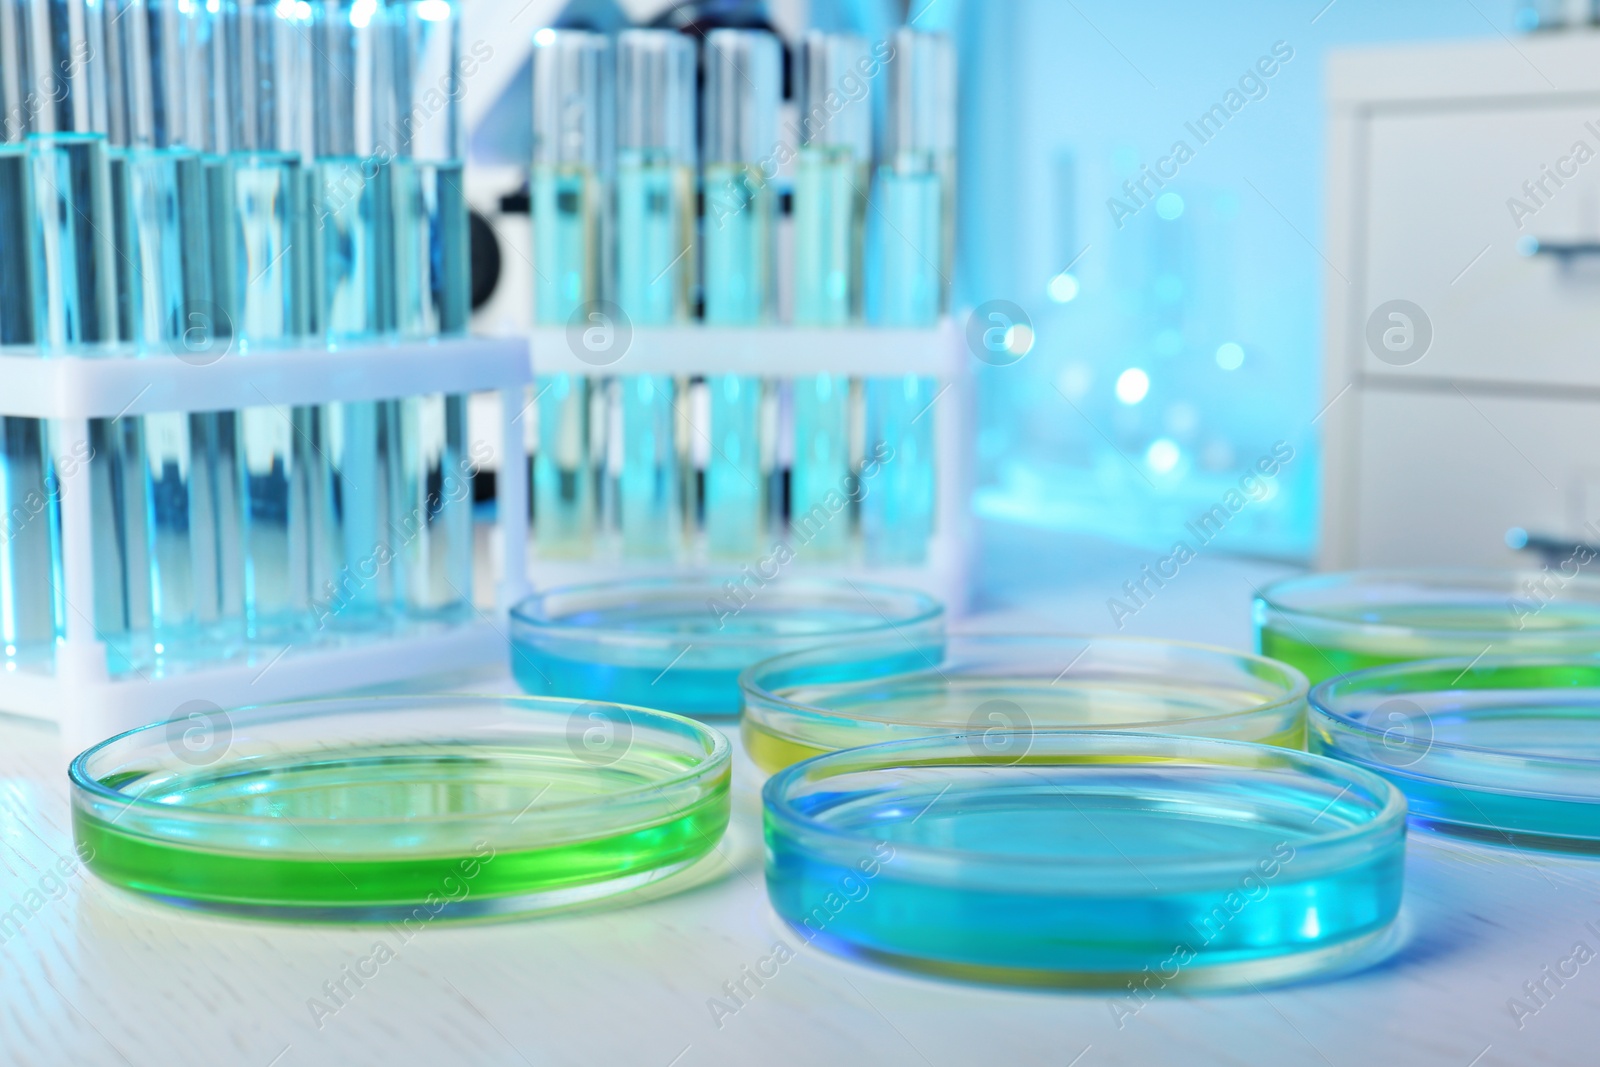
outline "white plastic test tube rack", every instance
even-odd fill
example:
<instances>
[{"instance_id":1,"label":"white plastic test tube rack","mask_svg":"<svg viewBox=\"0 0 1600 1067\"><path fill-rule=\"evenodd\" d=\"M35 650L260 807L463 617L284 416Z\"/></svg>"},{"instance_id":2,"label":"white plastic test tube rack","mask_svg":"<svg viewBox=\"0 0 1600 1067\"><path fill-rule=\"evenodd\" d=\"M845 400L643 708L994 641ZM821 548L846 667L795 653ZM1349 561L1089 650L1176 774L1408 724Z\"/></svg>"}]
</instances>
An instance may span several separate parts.
<instances>
[{"instance_id":1,"label":"white plastic test tube rack","mask_svg":"<svg viewBox=\"0 0 1600 1067\"><path fill-rule=\"evenodd\" d=\"M710 444L683 388L691 379L724 374L760 376L767 385L822 374L846 375L853 381L914 375L935 378L934 401L920 417L933 420L935 497L933 530L923 562L912 565L873 565L866 559L859 535L843 554L827 556L807 549L804 531L790 525L772 524L748 559L710 557L691 527L679 551L669 558L630 558L622 553L608 504L599 505L594 538L585 556L542 552L535 515L530 545L541 587L695 570L768 579L773 573L841 577L889 583L923 590L942 599L953 614L963 613L968 602L972 543L968 502L971 480L971 357L959 327L948 319L932 328L762 326L744 327L698 326L634 327L606 342L622 350L588 351L579 328L533 327L533 360L539 375L573 374L588 377L592 391L604 396L608 380L647 374L673 376L678 383L677 428L679 453L703 452ZM590 461L596 479L611 478L617 435L614 427L600 427L591 437L601 445ZM779 440L762 442L780 468L788 462L788 450ZM863 478L862 492L873 492L871 477ZM793 432L783 425L779 437Z\"/></svg>"},{"instance_id":2,"label":"white plastic test tube rack","mask_svg":"<svg viewBox=\"0 0 1600 1067\"><path fill-rule=\"evenodd\" d=\"M13 350L0 356L0 415L47 420L58 476L60 594L68 606L54 649L53 670L0 668L0 711L60 722L69 753L132 726L166 719L191 700L229 708L389 683L500 662L505 654L503 615L526 591L527 509L520 480L506 479L499 514L501 572L494 612L476 612L465 622L357 637L296 640L274 660L274 650L255 650L225 659L193 661L182 670L112 674L93 620L94 543L90 499L87 464L90 419L232 410L269 404L287 411L293 406L499 391L505 412L492 451L522 461L521 427L512 422L530 378L527 344L520 339L444 339L258 351L197 366L171 355L133 359L131 351L88 358Z\"/></svg>"}]
</instances>

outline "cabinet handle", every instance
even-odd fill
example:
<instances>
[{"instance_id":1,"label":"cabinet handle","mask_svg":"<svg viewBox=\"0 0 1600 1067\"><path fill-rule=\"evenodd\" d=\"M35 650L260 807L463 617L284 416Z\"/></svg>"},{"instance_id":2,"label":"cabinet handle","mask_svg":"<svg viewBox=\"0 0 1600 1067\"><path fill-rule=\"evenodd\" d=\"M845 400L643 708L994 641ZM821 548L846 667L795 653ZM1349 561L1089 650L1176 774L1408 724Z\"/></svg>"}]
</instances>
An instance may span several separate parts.
<instances>
[{"instance_id":1,"label":"cabinet handle","mask_svg":"<svg viewBox=\"0 0 1600 1067\"><path fill-rule=\"evenodd\" d=\"M1600 256L1600 240L1577 240L1569 241L1549 240L1529 237L1525 241L1521 250L1528 256L1541 255L1555 257L1564 268L1575 259L1585 257Z\"/></svg>"}]
</instances>

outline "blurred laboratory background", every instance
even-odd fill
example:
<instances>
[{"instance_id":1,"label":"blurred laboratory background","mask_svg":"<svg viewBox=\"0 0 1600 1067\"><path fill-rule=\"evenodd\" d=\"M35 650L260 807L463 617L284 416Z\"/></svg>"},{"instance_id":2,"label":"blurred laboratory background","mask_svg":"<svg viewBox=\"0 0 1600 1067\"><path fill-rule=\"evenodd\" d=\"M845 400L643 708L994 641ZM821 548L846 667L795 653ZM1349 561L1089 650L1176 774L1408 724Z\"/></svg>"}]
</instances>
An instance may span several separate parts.
<instances>
[{"instance_id":1,"label":"blurred laboratory background","mask_svg":"<svg viewBox=\"0 0 1600 1067\"><path fill-rule=\"evenodd\" d=\"M1329 252L1329 53L1370 46L1435 50L1453 41L1491 42L1518 63L1516 41L1533 42L1589 19L1585 4L1428 0L1398 5L1372 0L1255 0L1225 4L938 0L792 0L671 6L648 2L478 0L465 11L465 38L493 40L496 57L469 87L464 105L473 140L470 198L504 243L522 241L513 215L522 171L531 30L548 25L611 29L621 24L769 25L792 43L808 29L847 31L880 41L904 22L950 34L958 49L960 121L952 314L963 331L975 308L987 316L998 301L1024 316L1005 337L1013 361L977 360L971 508L978 525L980 575L1008 565L1001 546L1019 531L1049 532L1063 551L1030 567L1061 563L1068 547L1123 546L1165 554L1190 520L1212 508L1275 451L1292 455L1207 542L1229 553L1302 564L1317 560L1324 479L1326 285L1352 270ZM501 253L502 286L477 312L478 328L503 333L528 313L515 255ZM1502 562L1518 523L1509 521L1469 562Z\"/></svg>"}]
</instances>

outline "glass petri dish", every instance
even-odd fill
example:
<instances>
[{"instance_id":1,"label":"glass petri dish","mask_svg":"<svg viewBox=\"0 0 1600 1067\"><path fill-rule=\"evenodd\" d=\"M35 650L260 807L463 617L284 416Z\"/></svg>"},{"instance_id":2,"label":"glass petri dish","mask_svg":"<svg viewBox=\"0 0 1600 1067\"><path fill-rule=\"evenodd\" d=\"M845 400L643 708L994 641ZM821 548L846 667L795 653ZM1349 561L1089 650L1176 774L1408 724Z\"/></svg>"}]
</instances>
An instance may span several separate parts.
<instances>
[{"instance_id":1,"label":"glass petri dish","mask_svg":"<svg viewBox=\"0 0 1600 1067\"><path fill-rule=\"evenodd\" d=\"M1284 980L1367 962L1383 947L1398 910L1403 873L1405 800L1391 784L1357 767L1303 753L1240 742L1112 732L1038 731L1026 740L1026 756L996 758L975 734L934 737L841 751L796 764L770 779L764 792L769 894L777 912L801 937L840 953L956 977L1013 983L1120 987L1156 975L1159 986L1201 988Z\"/></svg>"},{"instance_id":2,"label":"glass petri dish","mask_svg":"<svg viewBox=\"0 0 1600 1067\"><path fill-rule=\"evenodd\" d=\"M1495 843L1586 852L1600 851L1600 658L1485 658L1478 660L1440 660L1388 666L1358 672L1319 685L1311 694L1310 742L1313 749L1384 774L1407 794L1412 819L1430 828Z\"/></svg>"},{"instance_id":3,"label":"glass petri dish","mask_svg":"<svg viewBox=\"0 0 1600 1067\"><path fill-rule=\"evenodd\" d=\"M1033 634L949 634L940 650L908 650L904 642L878 640L835 643L780 656L749 667L739 678L745 709L741 728L747 752L760 767L770 772L824 752L899 739L970 732L996 739L1007 729L1087 729L1177 733L1304 748L1307 681L1297 670L1263 657L1200 645L1154 639Z\"/></svg>"},{"instance_id":4,"label":"glass petri dish","mask_svg":"<svg viewBox=\"0 0 1600 1067\"><path fill-rule=\"evenodd\" d=\"M1111 732L1043 731L1033 733L1020 760L995 758L976 735L951 735L843 750L796 764L769 779L764 791L768 891L776 913L803 939L837 953L923 972L981 981L1126 989L1129 1012L1159 987L1213 988L1303 977L1366 965L1392 947L1404 868L1405 798L1385 779L1349 764L1280 748L1231 741Z\"/></svg>"},{"instance_id":5,"label":"glass petri dish","mask_svg":"<svg viewBox=\"0 0 1600 1067\"><path fill-rule=\"evenodd\" d=\"M936 599L918 591L850 580L788 579L760 586L755 579L735 576L629 580L555 589L527 598L512 611L512 670L520 685L530 693L635 704L700 717L731 717L740 714L739 672L759 660L832 640L892 637L903 650L937 645L942 639L945 609Z\"/></svg>"},{"instance_id":6,"label":"glass petri dish","mask_svg":"<svg viewBox=\"0 0 1600 1067\"><path fill-rule=\"evenodd\" d=\"M1338 675L1390 663L1461 656L1501 655L1574 656L1600 649L1600 579L1557 572L1478 569L1364 570L1299 576L1272 583L1259 592L1253 606L1258 652L1301 669L1313 684Z\"/></svg>"},{"instance_id":7,"label":"glass petri dish","mask_svg":"<svg viewBox=\"0 0 1600 1067\"><path fill-rule=\"evenodd\" d=\"M69 768L74 835L89 867L107 882L172 903L240 913L301 919L420 921L542 911L619 893L688 866L713 848L729 819L730 743L719 732L678 716L619 705L537 698L446 695L317 700L223 712L214 708L121 734L78 755Z\"/></svg>"}]
</instances>

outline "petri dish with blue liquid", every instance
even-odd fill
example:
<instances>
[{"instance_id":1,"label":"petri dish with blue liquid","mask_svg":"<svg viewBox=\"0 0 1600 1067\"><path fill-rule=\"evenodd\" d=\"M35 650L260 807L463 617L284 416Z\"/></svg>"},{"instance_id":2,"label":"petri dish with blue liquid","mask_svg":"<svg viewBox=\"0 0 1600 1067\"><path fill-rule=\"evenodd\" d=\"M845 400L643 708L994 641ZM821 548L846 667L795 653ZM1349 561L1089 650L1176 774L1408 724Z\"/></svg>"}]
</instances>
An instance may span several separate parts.
<instances>
[{"instance_id":1,"label":"petri dish with blue liquid","mask_svg":"<svg viewBox=\"0 0 1600 1067\"><path fill-rule=\"evenodd\" d=\"M737 676L751 664L783 653L840 640L884 639L887 667L937 658L944 636L944 605L921 591L847 579L787 578L761 585L741 577L708 576L625 580L553 589L530 596L511 611L511 664L514 677L528 693L633 704L703 718L737 717L742 704Z\"/></svg>"},{"instance_id":2,"label":"petri dish with blue liquid","mask_svg":"<svg viewBox=\"0 0 1600 1067\"><path fill-rule=\"evenodd\" d=\"M1383 777L1347 763L1272 746L1169 735L1060 730L1014 732L1000 757L980 734L948 735L842 750L795 764L770 778L763 793L768 895L777 914L801 939L843 956L951 978L1006 984L1104 988L1130 992L1128 1011L1161 989L1225 988L1348 972L1374 963L1398 946L1406 828L1404 796Z\"/></svg>"},{"instance_id":3,"label":"petri dish with blue liquid","mask_svg":"<svg viewBox=\"0 0 1600 1067\"><path fill-rule=\"evenodd\" d=\"M1386 664L1419 660L1490 655L1574 656L1600 649L1600 580L1580 570L1576 557L1555 568L1538 571L1456 568L1385 569L1301 575L1273 582L1259 591L1253 606L1258 652L1298 668L1315 684L1332 677Z\"/></svg>"},{"instance_id":4,"label":"petri dish with blue liquid","mask_svg":"<svg viewBox=\"0 0 1600 1067\"><path fill-rule=\"evenodd\" d=\"M949 633L940 652L923 657L897 657L893 638L839 642L790 653L751 666L739 677L745 705L741 729L746 750L759 767L771 772L824 752L901 739L968 732L998 740L1006 729L1124 730L1205 736L1304 748L1307 681L1296 669L1259 656L1196 644L1158 639L1051 634Z\"/></svg>"},{"instance_id":5,"label":"petri dish with blue liquid","mask_svg":"<svg viewBox=\"0 0 1600 1067\"><path fill-rule=\"evenodd\" d=\"M1560 658L1510 657L1426 661L1372 668L1323 683L1310 694L1309 747L1385 775L1406 793L1413 821L1436 830L1497 845L1590 853L1600 852L1600 656Z\"/></svg>"},{"instance_id":6,"label":"petri dish with blue liquid","mask_svg":"<svg viewBox=\"0 0 1600 1067\"><path fill-rule=\"evenodd\" d=\"M108 739L76 757L69 769L74 837L88 868L113 885L180 906L259 917L319 921L425 922L542 913L622 894L694 865L714 848L728 826L731 745L719 731L680 716L596 702L536 698L443 695L312 700L229 711L209 706Z\"/></svg>"}]
</instances>

